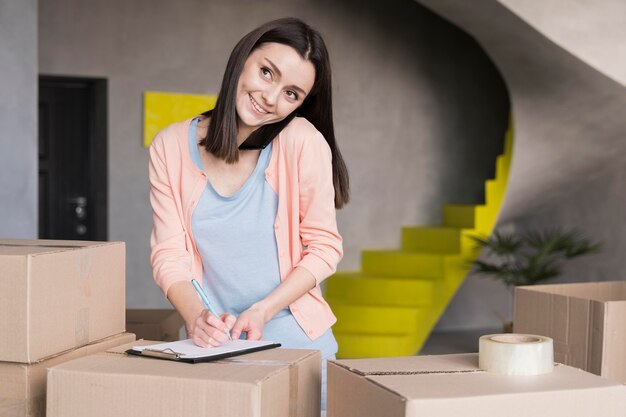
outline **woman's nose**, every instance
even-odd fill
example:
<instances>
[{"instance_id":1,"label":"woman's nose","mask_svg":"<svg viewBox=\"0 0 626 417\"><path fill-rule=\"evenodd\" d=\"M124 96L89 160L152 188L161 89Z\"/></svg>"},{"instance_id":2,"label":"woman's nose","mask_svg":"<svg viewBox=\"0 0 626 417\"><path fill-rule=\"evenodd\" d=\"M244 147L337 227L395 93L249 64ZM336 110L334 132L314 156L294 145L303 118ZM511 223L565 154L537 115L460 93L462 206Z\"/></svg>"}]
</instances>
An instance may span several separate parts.
<instances>
[{"instance_id":1,"label":"woman's nose","mask_svg":"<svg viewBox=\"0 0 626 417\"><path fill-rule=\"evenodd\" d=\"M262 96L263 99L267 105L273 106L277 102L278 96L280 92L280 89L276 87L269 87L263 91Z\"/></svg>"}]
</instances>

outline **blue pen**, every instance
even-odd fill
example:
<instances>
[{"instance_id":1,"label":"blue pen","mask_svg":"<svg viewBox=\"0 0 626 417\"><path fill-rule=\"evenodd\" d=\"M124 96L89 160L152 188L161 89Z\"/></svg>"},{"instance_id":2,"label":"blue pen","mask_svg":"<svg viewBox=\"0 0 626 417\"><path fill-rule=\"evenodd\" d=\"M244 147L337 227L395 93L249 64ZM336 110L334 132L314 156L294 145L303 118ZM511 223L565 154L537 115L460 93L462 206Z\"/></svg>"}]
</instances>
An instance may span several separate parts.
<instances>
[{"instance_id":1,"label":"blue pen","mask_svg":"<svg viewBox=\"0 0 626 417\"><path fill-rule=\"evenodd\" d=\"M209 300L199 283L194 279L191 280L191 281L196 291L202 300L207 309L214 315L219 318L220 317L209 301ZM225 332L231 341L232 339L230 333L230 331Z\"/></svg>"}]
</instances>

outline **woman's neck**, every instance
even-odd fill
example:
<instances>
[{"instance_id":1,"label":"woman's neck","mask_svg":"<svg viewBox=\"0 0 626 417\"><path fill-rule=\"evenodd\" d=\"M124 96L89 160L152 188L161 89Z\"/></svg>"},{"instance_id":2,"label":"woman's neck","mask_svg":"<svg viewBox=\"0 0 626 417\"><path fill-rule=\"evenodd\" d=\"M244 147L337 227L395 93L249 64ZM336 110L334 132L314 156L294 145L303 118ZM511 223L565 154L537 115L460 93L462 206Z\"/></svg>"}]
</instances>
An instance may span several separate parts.
<instances>
[{"instance_id":1,"label":"woman's neck","mask_svg":"<svg viewBox=\"0 0 626 417\"><path fill-rule=\"evenodd\" d=\"M252 133L258 129L259 128L248 127L250 126L243 127L239 126L237 132L237 146L239 147Z\"/></svg>"}]
</instances>

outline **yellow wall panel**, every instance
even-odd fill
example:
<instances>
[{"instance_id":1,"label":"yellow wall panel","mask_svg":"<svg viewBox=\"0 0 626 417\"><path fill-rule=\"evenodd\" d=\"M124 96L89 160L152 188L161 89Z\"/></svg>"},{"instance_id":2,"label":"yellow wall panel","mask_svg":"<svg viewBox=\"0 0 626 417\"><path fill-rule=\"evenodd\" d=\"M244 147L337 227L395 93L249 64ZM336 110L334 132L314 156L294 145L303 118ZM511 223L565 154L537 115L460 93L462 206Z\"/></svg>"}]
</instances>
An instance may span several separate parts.
<instances>
[{"instance_id":1,"label":"yellow wall panel","mask_svg":"<svg viewBox=\"0 0 626 417\"><path fill-rule=\"evenodd\" d=\"M172 123L181 121L211 109L215 106L217 100L217 96L211 95L203 95L174 93L156 92L148 91L144 93L144 137L143 141L145 148L149 147L152 140L157 133L162 129Z\"/></svg>"}]
</instances>

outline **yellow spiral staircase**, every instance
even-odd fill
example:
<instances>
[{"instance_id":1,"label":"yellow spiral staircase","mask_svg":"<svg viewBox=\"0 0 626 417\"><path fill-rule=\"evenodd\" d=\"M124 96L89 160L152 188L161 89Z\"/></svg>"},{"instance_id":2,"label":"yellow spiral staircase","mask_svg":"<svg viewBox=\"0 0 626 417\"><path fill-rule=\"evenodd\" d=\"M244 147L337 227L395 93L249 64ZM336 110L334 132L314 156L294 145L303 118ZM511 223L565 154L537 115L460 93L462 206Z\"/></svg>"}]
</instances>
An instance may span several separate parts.
<instances>
[{"instance_id":1,"label":"yellow spiral staircase","mask_svg":"<svg viewBox=\"0 0 626 417\"><path fill-rule=\"evenodd\" d=\"M477 255L471 235L489 235L495 223L505 192L512 155L512 130L510 124L505 136L504 153L497 157L495 178L485 182L485 205L446 204L443 208L443 226L412 226L402 228L402 247L395 250L366 250L362 252L361 271L336 273L327 281L326 298L338 319L333 329L339 344L338 358L355 358L414 355L419 351L470 269L471 262Z\"/></svg>"}]
</instances>

